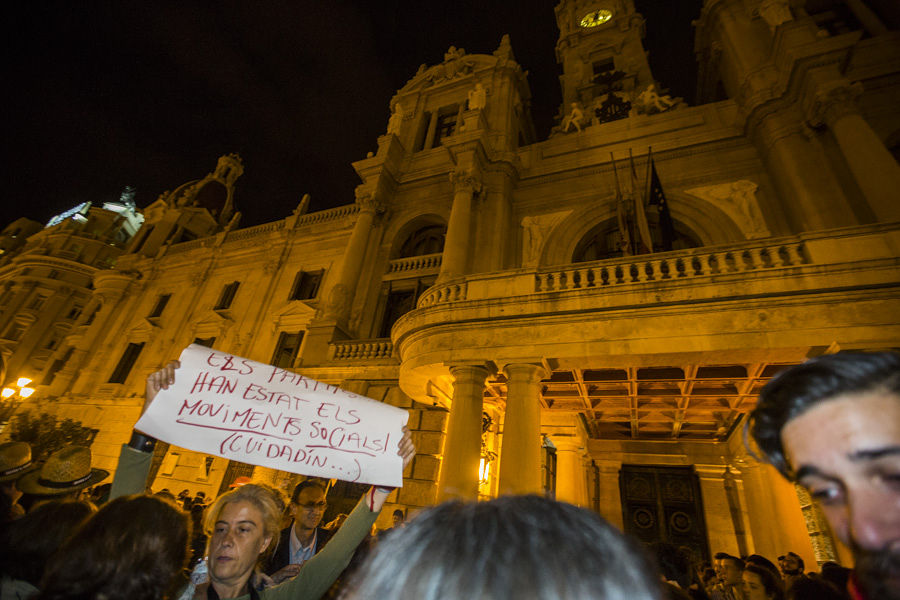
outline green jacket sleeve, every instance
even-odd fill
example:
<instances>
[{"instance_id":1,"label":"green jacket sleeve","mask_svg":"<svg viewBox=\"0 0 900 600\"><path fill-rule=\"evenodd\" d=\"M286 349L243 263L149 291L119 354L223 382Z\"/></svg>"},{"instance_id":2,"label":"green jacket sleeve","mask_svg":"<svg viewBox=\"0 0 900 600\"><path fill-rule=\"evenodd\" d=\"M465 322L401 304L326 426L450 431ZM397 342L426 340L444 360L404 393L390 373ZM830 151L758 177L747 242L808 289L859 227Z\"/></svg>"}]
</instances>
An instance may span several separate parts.
<instances>
[{"instance_id":1,"label":"green jacket sleeve","mask_svg":"<svg viewBox=\"0 0 900 600\"><path fill-rule=\"evenodd\" d=\"M280 585L267 589L260 593L260 597L265 600L317 600L326 592L349 563L357 547L371 529L379 513L370 511L365 502L364 496L337 532L319 553L305 563L296 577Z\"/></svg>"},{"instance_id":2,"label":"green jacket sleeve","mask_svg":"<svg viewBox=\"0 0 900 600\"><path fill-rule=\"evenodd\" d=\"M109 497L110 500L121 496L144 493L146 487L152 459L152 453L140 451L123 444L120 454Z\"/></svg>"}]
</instances>

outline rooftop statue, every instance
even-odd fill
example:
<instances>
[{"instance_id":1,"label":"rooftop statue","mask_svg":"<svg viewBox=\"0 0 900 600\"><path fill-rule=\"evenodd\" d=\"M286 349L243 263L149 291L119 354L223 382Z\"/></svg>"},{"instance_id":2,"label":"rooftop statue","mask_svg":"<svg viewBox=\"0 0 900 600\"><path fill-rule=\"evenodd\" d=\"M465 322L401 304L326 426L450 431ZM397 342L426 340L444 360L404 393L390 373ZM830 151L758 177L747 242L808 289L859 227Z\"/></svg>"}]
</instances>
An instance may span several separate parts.
<instances>
[{"instance_id":1,"label":"rooftop statue","mask_svg":"<svg viewBox=\"0 0 900 600\"><path fill-rule=\"evenodd\" d=\"M486 106L486 91L483 85L480 83L476 83L475 87L468 92L468 110L483 110Z\"/></svg>"}]
</instances>

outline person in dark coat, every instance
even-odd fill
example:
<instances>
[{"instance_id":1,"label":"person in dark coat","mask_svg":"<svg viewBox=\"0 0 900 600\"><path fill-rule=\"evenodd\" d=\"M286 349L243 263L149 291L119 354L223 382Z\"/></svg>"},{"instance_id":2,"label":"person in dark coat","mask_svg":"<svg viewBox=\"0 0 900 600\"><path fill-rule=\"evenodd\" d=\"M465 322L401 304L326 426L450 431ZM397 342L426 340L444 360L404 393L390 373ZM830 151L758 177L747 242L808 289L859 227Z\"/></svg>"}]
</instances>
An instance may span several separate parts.
<instances>
[{"instance_id":1,"label":"person in dark coat","mask_svg":"<svg viewBox=\"0 0 900 600\"><path fill-rule=\"evenodd\" d=\"M317 480L308 479L296 485L293 491L289 508L293 521L291 525L281 531L276 549L267 563L264 570L276 584L295 576L303 564L323 548L334 532L320 527L327 505L325 486Z\"/></svg>"}]
</instances>

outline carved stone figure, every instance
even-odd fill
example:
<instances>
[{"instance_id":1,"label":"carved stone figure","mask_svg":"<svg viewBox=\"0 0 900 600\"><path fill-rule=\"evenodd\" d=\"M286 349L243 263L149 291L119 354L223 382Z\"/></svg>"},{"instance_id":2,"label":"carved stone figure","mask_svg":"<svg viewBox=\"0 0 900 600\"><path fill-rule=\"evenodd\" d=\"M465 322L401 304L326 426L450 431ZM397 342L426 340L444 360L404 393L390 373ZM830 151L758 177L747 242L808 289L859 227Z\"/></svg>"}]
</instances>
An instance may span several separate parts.
<instances>
[{"instance_id":1,"label":"carved stone figure","mask_svg":"<svg viewBox=\"0 0 900 600\"><path fill-rule=\"evenodd\" d=\"M782 23L789 21L793 19L788 0L761 0L758 10L759 14L766 22L771 30L773 30Z\"/></svg>"},{"instance_id":2,"label":"carved stone figure","mask_svg":"<svg viewBox=\"0 0 900 600\"><path fill-rule=\"evenodd\" d=\"M486 106L486 91L483 85L480 83L476 83L475 87L468 92L468 110L483 110Z\"/></svg>"},{"instance_id":3,"label":"carved stone figure","mask_svg":"<svg viewBox=\"0 0 900 600\"><path fill-rule=\"evenodd\" d=\"M523 235L523 256L522 267L539 266L540 256L549 234L554 228L573 211L562 212L532 216L527 216L522 219Z\"/></svg>"},{"instance_id":4,"label":"carved stone figure","mask_svg":"<svg viewBox=\"0 0 900 600\"><path fill-rule=\"evenodd\" d=\"M403 112L401 103L398 101L394 103L393 110L388 122L387 131L388 134L399 135L403 119Z\"/></svg>"},{"instance_id":5,"label":"carved stone figure","mask_svg":"<svg viewBox=\"0 0 900 600\"><path fill-rule=\"evenodd\" d=\"M500 45L493 53L496 57L502 60L514 60L514 58L511 46L510 39L508 34L504 34L501 39Z\"/></svg>"},{"instance_id":6,"label":"carved stone figure","mask_svg":"<svg viewBox=\"0 0 900 600\"><path fill-rule=\"evenodd\" d=\"M684 191L697 197L708 201L724 211L738 226L748 239L758 239L767 237L771 235L761 211L756 196L757 184L747 180L737 180L737 181L690 189Z\"/></svg>"},{"instance_id":7,"label":"carved stone figure","mask_svg":"<svg viewBox=\"0 0 900 600\"><path fill-rule=\"evenodd\" d=\"M679 104L681 100L677 98L675 100L668 95L660 95L657 91L653 82L638 95L634 103L634 106L638 113L653 114L663 112L668 110Z\"/></svg>"},{"instance_id":8,"label":"carved stone figure","mask_svg":"<svg viewBox=\"0 0 900 600\"><path fill-rule=\"evenodd\" d=\"M568 132L571 126L574 125L578 132L582 131L581 124L584 118L584 113L579 102L572 102L570 112L563 121L562 126L562 132Z\"/></svg>"}]
</instances>

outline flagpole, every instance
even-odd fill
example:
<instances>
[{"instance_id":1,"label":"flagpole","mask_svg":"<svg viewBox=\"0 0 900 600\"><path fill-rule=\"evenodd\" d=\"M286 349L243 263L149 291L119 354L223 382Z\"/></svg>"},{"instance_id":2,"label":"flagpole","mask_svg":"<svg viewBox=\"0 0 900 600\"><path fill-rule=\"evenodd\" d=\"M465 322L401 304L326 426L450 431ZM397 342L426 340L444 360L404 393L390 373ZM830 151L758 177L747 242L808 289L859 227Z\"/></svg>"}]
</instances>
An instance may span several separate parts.
<instances>
[{"instance_id":1,"label":"flagpole","mask_svg":"<svg viewBox=\"0 0 900 600\"><path fill-rule=\"evenodd\" d=\"M616 185L616 204L617 220L622 241L623 247L622 249L623 255L633 255L632 242L627 219L623 212L623 198L614 157L612 150L610 154Z\"/></svg>"},{"instance_id":2,"label":"flagpole","mask_svg":"<svg viewBox=\"0 0 900 600\"><path fill-rule=\"evenodd\" d=\"M629 147L629 155L634 206L635 210L635 224L637 231L637 237L648 253L653 253L653 248L652 239L645 213L643 196L639 187L636 169L634 163L632 150Z\"/></svg>"},{"instance_id":3,"label":"flagpole","mask_svg":"<svg viewBox=\"0 0 900 600\"><path fill-rule=\"evenodd\" d=\"M650 201L651 187L651 173L652 151L652 146L648 146L648 151L646 171L645 197Z\"/></svg>"}]
</instances>

